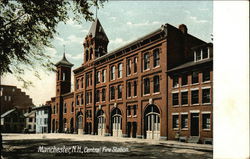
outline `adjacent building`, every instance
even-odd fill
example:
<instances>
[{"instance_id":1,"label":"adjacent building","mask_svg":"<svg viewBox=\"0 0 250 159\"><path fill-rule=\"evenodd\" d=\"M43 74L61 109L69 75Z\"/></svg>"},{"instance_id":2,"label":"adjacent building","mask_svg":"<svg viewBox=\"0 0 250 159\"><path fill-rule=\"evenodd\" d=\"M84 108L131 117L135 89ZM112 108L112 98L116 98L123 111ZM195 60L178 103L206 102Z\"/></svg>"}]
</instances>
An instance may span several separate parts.
<instances>
[{"instance_id":1,"label":"adjacent building","mask_svg":"<svg viewBox=\"0 0 250 159\"><path fill-rule=\"evenodd\" d=\"M25 133L35 133L36 131L36 118L35 113L36 115L35 111L30 111L32 112L28 112L24 114L24 116L26 119L26 126L24 130Z\"/></svg>"},{"instance_id":2,"label":"adjacent building","mask_svg":"<svg viewBox=\"0 0 250 159\"><path fill-rule=\"evenodd\" d=\"M31 109L34 105L31 98L24 92L20 89L15 86L5 85L0 85L0 99L1 115L9 110L16 108L22 111L23 114L30 111Z\"/></svg>"},{"instance_id":3,"label":"adjacent building","mask_svg":"<svg viewBox=\"0 0 250 159\"><path fill-rule=\"evenodd\" d=\"M213 44L209 43L198 46L192 48L193 55L190 60L178 66L168 70L168 134L169 139L174 139L178 138L181 140L189 140L189 142L198 142L199 140L205 142L212 142L213 132L212 134L213 126L212 122L213 102L213 52L212 45Z\"/></svg>"},{"instance_id":4,"label":"adjacent building","mask_svg":"<svg viewBox=\"0 0 250 159\"><path fill-rule=\"evenodd\" d=\"M33 111L35 111L35 119L36 123L35 130L36 133L49 133L51 128L51 107L49 106L44 105L42 106L41 106L33 108Z\"/></svg>"},{"instance_id":5,"label":"adjacent building","mask_svg":"<svg viewBox=\"0 0 250 159\"><path fill-rule=\"evenodd\" d=\"M165 24L156 30L130 43L111 52L108 52L107 48L109 40L99 20L97 18L92 24L89 32L84 40L84 59L82 65L74 70L74 91L71 91L71 69L73 65L66 58L64 53L62 60L55 64L57 68L56 81L56 96L46 103L51 107L51 132L68 132L82 134L87 134L122 137L133 137L151 139L174 139L178 130L179 136L185 136L191 140L192 135L198 135L200 140L204 140L204 138L212 138L212 49L209 44L189 34L186 25L182 24L177 28L169 24ZM203 70L207 70L208 67L210 69L209 80L202 82ZM188 101L181 106L181 92L189 92L185 95ZM178 124L181 119L188 123L184 132ZM187 83L185 87L181 87L182 78L180 77L184 72L187 77L185 77ZM210 131L201 128L204 120L206 119L206 125L210 125ZM202 102L202 94L211 100ZM204 47L207 48L207 53L200 51L196 51ZM172 87L178 78L179 87ZM192 83L192 78L197 79L198 75L198 83ZM198 122L194 119L198 112L199 117ZM193 128L196 126L199 130L199 134ZM199 90L197 94L193 94L193 90ZM193 103L192 97L199 102ZM180 115L188 115L187 119ZM204 115L210 113L210 117ZM209 87L210 94L207 95ZM173 94L178 92L178 96ZM179 103L175 103L177 98Z\"/></svg>"},{"instance_id":6,"label":"adjacent building","mask_svg":"<svg viewBox=\"0 0 250 159\"><path fill-rule=\"evenodd\" d=\"M22 133L25 127L25 118L21 110L16 108L14 108L10 110L1 115L1 132L4 133Z\"/></svg>"}]
</instances>

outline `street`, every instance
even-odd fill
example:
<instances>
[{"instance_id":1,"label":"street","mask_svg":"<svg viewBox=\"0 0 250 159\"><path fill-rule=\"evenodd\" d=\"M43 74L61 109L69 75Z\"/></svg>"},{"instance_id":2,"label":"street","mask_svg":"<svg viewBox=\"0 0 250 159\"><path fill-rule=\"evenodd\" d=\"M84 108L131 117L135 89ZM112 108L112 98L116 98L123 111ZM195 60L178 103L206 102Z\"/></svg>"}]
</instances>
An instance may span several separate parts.
<instances>
[{"instance_id":1,"label":"street","mask_svg":"<svg viewBox=\"0 0 250 159\"><path fill-rule=\"evenodd\" d=\"M179 144L169 141L161 142L163 141L156 141L141 139L120 138L107 137L103 137L91 135L55 134L3 134L3 146L2 155L4 159L13 159L20 158L25 159L32 158L36 159L47 158L45 159L52 158L64 159L69 158L92 158L90 159L105 158L113 159L122 158L126 158L135 159L146 158L189 159L208 159L212 158L211 145L191 145L193 148L190 149L190 144L180 143L178 147L175 145ZM204 147L204 150L198 150L195 148L201 148Z\"/></svg>"}]
</instances>

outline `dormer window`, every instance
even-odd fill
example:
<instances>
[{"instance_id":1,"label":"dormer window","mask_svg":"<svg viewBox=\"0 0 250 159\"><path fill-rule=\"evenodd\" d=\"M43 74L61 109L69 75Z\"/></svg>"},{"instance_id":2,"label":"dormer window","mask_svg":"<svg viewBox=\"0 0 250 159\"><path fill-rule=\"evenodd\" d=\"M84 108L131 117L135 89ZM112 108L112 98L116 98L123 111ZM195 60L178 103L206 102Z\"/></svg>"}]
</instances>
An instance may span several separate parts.
<instances>
[{"instance_id":1,"label":"dormer window","mask_svg":"<svg viewBox=\"0 0 250 159\"><path fill-rule=\"evenodd\" d=\"M209 57L209 48L207 47L204 48L195 50L194 53L194 60L195 62L200 61L204 59L210 58Z\"/></svg>"}]
</instances>

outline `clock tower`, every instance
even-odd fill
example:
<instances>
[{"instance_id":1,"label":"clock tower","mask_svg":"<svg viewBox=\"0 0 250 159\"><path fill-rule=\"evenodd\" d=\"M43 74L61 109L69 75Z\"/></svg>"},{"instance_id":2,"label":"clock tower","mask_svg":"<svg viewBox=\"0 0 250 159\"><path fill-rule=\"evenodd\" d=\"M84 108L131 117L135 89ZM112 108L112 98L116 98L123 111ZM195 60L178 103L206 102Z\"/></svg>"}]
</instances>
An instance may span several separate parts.
<instances>
[{"instance_id":1,"label":"clock tower","mask_svg":"<svg viewBox=\"0 0 250 159\"><path fill-rule=\"evenodd\" d=\"M109 41L107 36L98 18L96 18L94 22L93 22L89 32L85 38L83 45L84 45L84 58L83 65L86 64L93 62L96 59L106 54L107 54L107 48Z\"/></svg>"}]
</instances>

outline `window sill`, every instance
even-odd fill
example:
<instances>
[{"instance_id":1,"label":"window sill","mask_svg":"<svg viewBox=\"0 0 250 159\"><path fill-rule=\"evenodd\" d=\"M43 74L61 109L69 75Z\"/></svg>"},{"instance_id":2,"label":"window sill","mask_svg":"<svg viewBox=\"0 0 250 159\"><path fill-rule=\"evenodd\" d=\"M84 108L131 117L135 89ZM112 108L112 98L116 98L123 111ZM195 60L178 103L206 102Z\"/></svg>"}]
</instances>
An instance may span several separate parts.
<instances>
[{"instance_id":1,"label":"window sill","mask_svg":"<svg viewBox=\"0 0 250 159\"><path fill-rule=\"evenodd\" d=\"M211 103L202 103L202 105L211 105Z\"/></svg>"},{"instance_id":2,"label":"window sill","mask_svg":"<svg viewBox=\"0 0 250 159\"><path fill-rule=\"evenodd\" d=\"M145 72L146 72L150 70L150 68L147 69L142 71Z\"/></svg>"},{"instance_id":3,"label":"window sill","mask_svg":"<svg viewBox=\"0 0 250 159\"><path fill-rule=\"evenodd\" d=\"M116 100L120 101L123 100L121 99L123 98L120 98Z\"/></svg>"},{"instance_id":4,"label":"window sill","mask_svg":"<svg viewBox=\"0 0 250 159\"><path fill-rule=\"evenodd\" d=\"M152 68L154 69L160 68L160 65L158 65L154 67Z\"/></svg>"},{"instance_id":5,"label":"window sill","mask_svg":"<svg viewBox=\"0 0 250 159\"><path fill-rule=\"evenodd\" d=\"M179 84L178 86L173 86L173 88L179 88Z\"/></svg>"},{"instance_id":6,"label":"window sill","mask_svg":"<svg viewBox=\"0 0 250 159\"><path fill-rule=\"evenodd\" d=\"M200 84L198 83L193 83L190 85L194 86Z\"/></svg>"},{"instance_id":7,"label":"window sill","mask_svg":"<svg viewBox=\"0 0 250 159\"><path fill-rule=\"evenodd\" d=\"M209 81L205 81L201 82L204 84L212 82L210 80Z\"/></svg>"},{"instance_id":8,"label":"window sill","mask_svg":"<svg viewBox=\"0 0 250 159\"><path fill-rule=\"evenodd\" d=\"M174 105L171 107L179 107L181 105Z\"/></svg>"},{"instance_id":9,"label":"window sill","mask_svg":"<svg viewBox=\"0 0 250 159\"><path fill-rule=\"evenodd\" d=\"M115 102L115 99L111 99L113 100L110 100L110 102Z\"/></svg>"},{"instance_id":10,"label":"window sill","mask_svg":"<svg viewBox=\"0 0 250 159\"><path fill-rule=\"evenodd\" d=\"M153 93L153 95L157 95L161 93L159 92L155 92L157 93Z\"/></svg>"},{"instance_id":11,"label":"window sill","mask_svg":"<svg viewBox=\"0 0 250 159\"><path fill-rule=\"evenodd\" d=\"M133 98L137 98L137 96L133 96Z\"/></svg>"},{"instance_id":12,"label":"window sill","mask_svg":"<svg viewBox=\"0 0 250 159\"><path fill-rule=\"evenodd\" d=\"M191 106L199 106L201 104L191 104Z\"/></svg>"},{"instance_id":13,"label":"window sill","mask_svg":"<svg viewBox=\"0 0 250 159\"><path fill-rule=\"evenodd\" d=\"M126 117L131 117L131 115L129 115Z\"/></svg>"},{"instance_id":14,"label":"window sill","mask_svg":"<svg viewBox=\"0 0 250 159\"><path fill-rule=\"evenodd\" d=\"M185 85L181 85L181 87L187 87L189 85L187 84Z\"/></svg>"},{"instance_id":15,"label":"window sill","mask_svg":"<svg viewBox=\"0 0 250 159\"><path fill-rule=\"evenodd\" d=\"M180 130L186 131L189 129L187 128L183 128Z\"/></svg>"},{"instance_id":16,"label":"window sill","mask_svg":"<svg viewBox=\"0 0 250 159\"><path fill-rule=\"evenodd\" d=\"M137 117L137 115L133 115L133 117Z\"/></svg>"},{"instance_id":17,"label":"window sill","mask_svg":"<svg viewBox=\"0 0 250 159\"><path fill-rule=\"evenodd\" d=\"M201 129L204 131L211 131L211 129Z\"/></svg>"},{"instance_id":18,"label":"window sill","mask_svg":"<svg viewBox=\"0 0 250 159\"><path fill-rule=\"evenodd\" d=\"M145 94L142 96L150 96L150 94Z\"/></svg>"},{"instance_id":19,"label":"window sill","mask_svg":"<svg viewBox=\"0 0 250 159\"><path fill-rule=\"evenodd\" d=\"M177 131L178 130L180 129L178 128L173 128L173 130Z\"/></svg>"},{"instance_id":20,"label":"window sill","mask_svg":"<svg viewBox=\"0 0 250 159\"><path fill-rule=\"evenodd\" d=\"M130 77L131 75L132 74L128 74L127 77Z\"/></svg>"},{"instance_id":21,"label":"window sill","mask_svg":"<svg viewBox=\"0 0 250 159\"><path fill-rule=\"evenodd\" d=\"M185 105L180 105L185 107L189 105L187 104L183 104Z\"/></svg>"}]
</instances>

